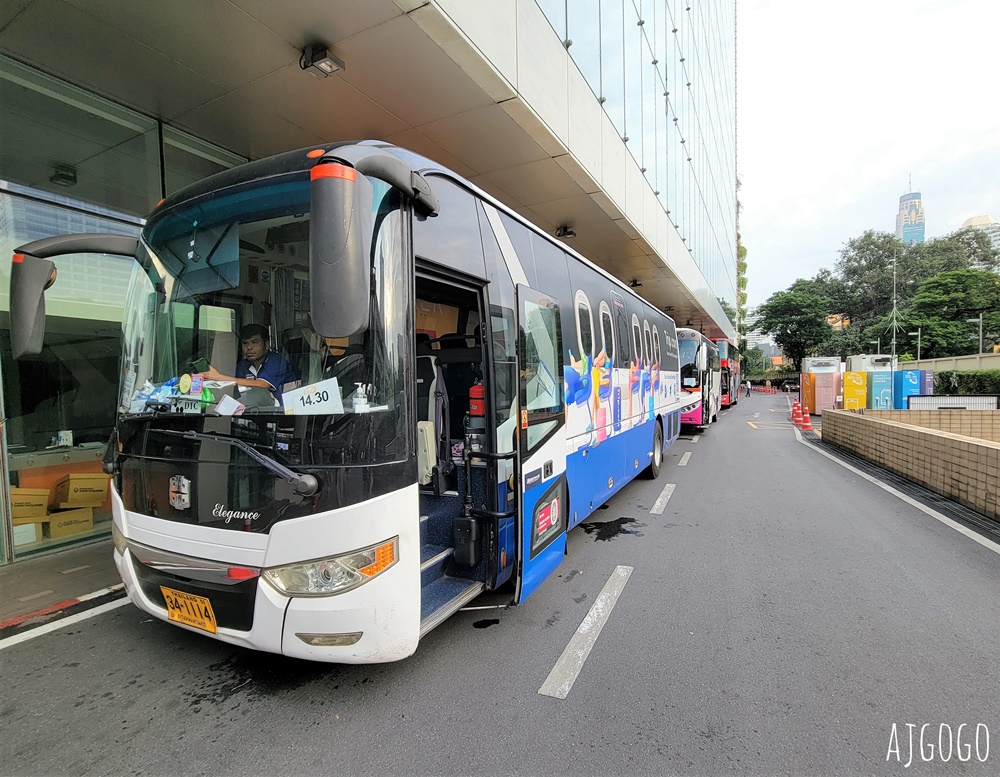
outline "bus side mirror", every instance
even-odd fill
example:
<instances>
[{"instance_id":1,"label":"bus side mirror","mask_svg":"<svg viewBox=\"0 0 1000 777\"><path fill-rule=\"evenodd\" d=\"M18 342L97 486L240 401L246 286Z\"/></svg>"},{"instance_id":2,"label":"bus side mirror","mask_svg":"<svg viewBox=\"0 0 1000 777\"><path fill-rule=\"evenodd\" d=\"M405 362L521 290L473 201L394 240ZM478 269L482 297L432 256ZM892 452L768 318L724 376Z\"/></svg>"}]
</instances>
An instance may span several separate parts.
<instances>
[{"instance_id":1,"label":"bus side mirror","mask_svg":"<svg viewBox=\"0 0 1000 777\"><path fill-rule=\"evenodd\" d=\"M705 345L700 345L697 354L697 368L699 372L703 372L707 370L707 349Z\"/></svg>"},{"instance_id":2,"label":"bus side mirror","mask_svg":"<svg viewBox=\"0 0 1000 777\"><path fill-rule=\"evenodd\" d=\"M334 160L322 161L313 167L310 174L310 313L314 330L322 337L347 337L368 329L370 300L373 190L370 182L354 168Z\"/></svg>"},{"instance_id":3,"label":"bus side mirror","mask_svg":"<svg viewBox=\"0 0 1000 777\"><path fill-rule=\"evenodd\" d=\"M45 308L44 291L55 282L56 270L54 263L50 260L19 253L15 253L12 262L10 284L10 318L12 355L16 359L41 353L45 332Z\"/></svg>"}]
</instances>

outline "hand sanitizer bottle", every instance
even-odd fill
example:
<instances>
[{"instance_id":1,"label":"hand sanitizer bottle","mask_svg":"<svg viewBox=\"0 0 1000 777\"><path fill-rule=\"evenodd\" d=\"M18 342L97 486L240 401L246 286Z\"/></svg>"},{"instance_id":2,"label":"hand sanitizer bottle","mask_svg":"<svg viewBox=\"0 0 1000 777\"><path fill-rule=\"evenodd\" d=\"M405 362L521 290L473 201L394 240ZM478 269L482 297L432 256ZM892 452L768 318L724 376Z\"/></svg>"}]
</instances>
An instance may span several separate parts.
<instances>
[{"instance_id":1,"label":"hand sanitizer bottle","mask_svg":"<svg viewBox=\"0 0 1000 777\"><path fill-rule=\"evenodd\" d=\"M353 396L352 403L354 413L367 412L368 408L368 402L363 383L356 383L357 389Z\"/></svg>"}]
</instances>

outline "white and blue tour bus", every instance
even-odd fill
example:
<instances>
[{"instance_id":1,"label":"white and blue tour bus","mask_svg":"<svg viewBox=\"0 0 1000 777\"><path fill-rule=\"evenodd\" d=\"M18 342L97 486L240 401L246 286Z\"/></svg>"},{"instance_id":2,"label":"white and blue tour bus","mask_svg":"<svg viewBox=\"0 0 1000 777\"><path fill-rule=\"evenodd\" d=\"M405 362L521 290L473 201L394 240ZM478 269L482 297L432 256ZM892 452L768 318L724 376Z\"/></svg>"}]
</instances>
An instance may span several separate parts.
<instances>
[{"instance_id":1,"label":"white and blue tour bus","mask_svg":"<svg viewBox=\"0 0 1000 777\"><path fill-rule=\"evenodd\" d=\"M682 394L675 322L619 282L460 177L404 149L368 141L285 153L220 173L167 197L150 215L139 238L86 234L42 239L16 249L11 278L12 346L18 359L46 349L44 290L56 281L56 264L83 252L117 255L135 260L124 314L118 415L103 467L112 477L114 559L132 603L159 619L241 646L313 660L353 663L396 661L414 653L421 636L483 592L496 591L521 604L558 568L566 553L566 534L638 474L657 477L666 449L679 435ZM251 362L246 325L263 332L269 368L253 362L264 378L236 380L241 360ZM288 379L277 387L265 378L276 373Z\"/></svg>"}]
</instances>

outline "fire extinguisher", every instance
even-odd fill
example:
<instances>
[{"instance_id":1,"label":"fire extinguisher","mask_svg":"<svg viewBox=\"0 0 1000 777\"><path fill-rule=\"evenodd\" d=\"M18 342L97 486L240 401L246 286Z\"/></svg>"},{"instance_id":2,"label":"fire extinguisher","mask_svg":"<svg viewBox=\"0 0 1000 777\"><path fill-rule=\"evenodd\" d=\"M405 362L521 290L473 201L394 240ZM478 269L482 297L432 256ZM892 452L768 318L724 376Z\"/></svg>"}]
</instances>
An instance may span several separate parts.
<instances>
[{"instance_id":1,"label":"fire extinguisher","mask_svg":"<svg viewBox=\"0 0 1000 777\"><path fill-rule=\"evenodd\" d=\"M478 381L470 387L469 394L469 412L470 416L479 416L481 417L486 415L485 391L485 385Z\"/></svg>"}]
</instances>

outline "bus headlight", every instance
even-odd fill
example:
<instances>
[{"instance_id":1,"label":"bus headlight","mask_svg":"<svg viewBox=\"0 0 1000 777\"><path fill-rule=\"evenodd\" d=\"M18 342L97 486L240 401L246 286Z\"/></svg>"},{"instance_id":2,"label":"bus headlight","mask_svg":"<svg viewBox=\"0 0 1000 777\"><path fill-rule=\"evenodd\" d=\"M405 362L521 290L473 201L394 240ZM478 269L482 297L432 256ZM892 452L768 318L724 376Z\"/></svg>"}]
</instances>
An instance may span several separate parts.
<instances>
[{"instance_id":1,"label":"bus headlight","mask_svg":"<svg viewBox=\"0 0 1000 777\"><path fill-rule=\"evenodd\" d=\"M339 594L357 588L393 566L398 558L398 536L379 544L348 553L296 564L264 569L261 576L282 593L291 596L327 596Z\"/></svg>"},{"instance_id":2,"label":"bus headlight","mask_svg":"<svg viewBox=\"0 0 1000 777\"><path fill-rule=\"evenodd\" d=\"M112 520L112 537L114 546L117 552L121 555L123 555L127 547L127 539L118 527L116 523Z\"/></svg>"}]
</instances>

